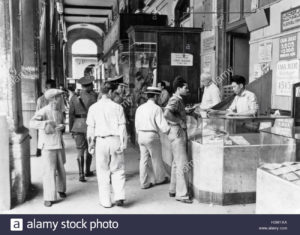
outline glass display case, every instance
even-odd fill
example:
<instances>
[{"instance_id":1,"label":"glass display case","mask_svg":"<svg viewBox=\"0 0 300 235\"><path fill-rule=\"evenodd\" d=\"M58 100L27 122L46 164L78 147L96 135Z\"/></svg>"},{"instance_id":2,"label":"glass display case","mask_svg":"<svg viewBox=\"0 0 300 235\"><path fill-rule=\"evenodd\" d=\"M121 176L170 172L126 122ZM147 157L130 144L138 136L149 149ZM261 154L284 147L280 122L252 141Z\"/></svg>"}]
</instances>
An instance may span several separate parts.
<instances>
[{"instance_id":1,"label":"glass display case","mask_svg":"<svg viewBox=\"0 0 300 235\"><path fill-rule=\"evenodd\" d=\"M296 157L296 146L295 139L287 135L280 135L281 131L274 133L274 128L279 123L275 117L237 117L233 118L225 117L213 117L211 118L194 118L194 121L190 122L188 129L189 134L190 156L193 167L192 180L195 198L201 202L225 205L232 204L255 203L256 181L256 169L263 163L280 163L288 161L295 161ZM291 123L292 118L284 118L282 123ZM268 126L270 131L261 131L268 130Z\"/></svg>"}]
</instances>

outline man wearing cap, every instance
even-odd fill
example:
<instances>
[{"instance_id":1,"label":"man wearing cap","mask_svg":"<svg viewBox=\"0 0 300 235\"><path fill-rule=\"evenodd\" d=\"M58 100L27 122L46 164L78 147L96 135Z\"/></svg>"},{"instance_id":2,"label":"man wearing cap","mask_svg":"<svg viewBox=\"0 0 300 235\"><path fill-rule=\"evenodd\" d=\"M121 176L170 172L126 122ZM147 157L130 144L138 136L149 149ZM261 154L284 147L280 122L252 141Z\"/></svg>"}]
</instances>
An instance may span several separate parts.
<instances>
[{"instance_id":1,"label":"man wearing cap","mask_svg":"<svg viewBox=\"0 0 300 235\"><path fill-rule=\"evenodd\" d=\"M39 130L39 140L41 145L43 164L43 181L44 203L45 206L50 207L57 198L57 191L62 199L66 197L66 175L64 167L65 159L64 145L62 135L62 130L64 130L64 121L63 114L60 109L60 107L63 91L56 89L48 89L44 94L49 103L49 104L36 112L30 122L30 127Z\"/></svg>"},{"instance_id":2,"label":"man wearing cap","mask_svg":"<svg viewBox=\"0 0 300 235\"><path fill-rule=\"evenodd\" d=\"M170 128L167 123L163 115L162 109L157 105L158 99L161 93L161 89L156 87L148 87L146 92L148 99L146 103L139 106L136 112L135 119L135 123L136 131L138 135L138 141L140 149L140 181L142 189L147 189L151 187L155 184L161 184L169 182L168 176L166 171L164 165L162 158L162 149L160 140L159 131L166 134L169 132ZM154 176L151 174L152 172L150 168L150 159L152 164Z\"/></svg>"},{"instance_id":3,"label":"man wearing cap","mask_svg":"<svg viewBox=\"0 0 300 235\"><path fill-rule=\"evenodd\" d=\"M86 122L87 114L89 109L92 104L96 103L97 99L97 94L93 90L93 78L89 76L86 76L79 79L77 83L81 83L82 89L79 96L74 98L70 100L69 119L69 123L70 131L73 133L77 150L77 159L79 171L79 181L86 182L85 177L93 176L93 172L91 172L90 168L92 160L92 156L88 151L88 144L86 135L87 129ZM86 165L86 170L84 175L84 165ZM86 159L84 163L84 157L86 154Z\"/></svg>"},{"instance_id":4,"label":"man wearing cap","mask_svg":"<svg viewBox=\"0 0 300 235\"><path fill-rule=\"evenodd\" d=\"M114 199L117 206L123 206L125 198L125 173L124 156L123 152L127 145L127 141L126 122L124 112L122 106L112 101L113 92L116 88L116 85L111 83L106 82L101 89L102 95L101 99L90 107L88 114L87 121L88 129L87 133L88 139L93 140L92 142L96 141L95 151L96 159L96 166L99 195L100 204L106 208L112 207L111 194L111 184L114 197Z\"/></svg>"}]
</instances>

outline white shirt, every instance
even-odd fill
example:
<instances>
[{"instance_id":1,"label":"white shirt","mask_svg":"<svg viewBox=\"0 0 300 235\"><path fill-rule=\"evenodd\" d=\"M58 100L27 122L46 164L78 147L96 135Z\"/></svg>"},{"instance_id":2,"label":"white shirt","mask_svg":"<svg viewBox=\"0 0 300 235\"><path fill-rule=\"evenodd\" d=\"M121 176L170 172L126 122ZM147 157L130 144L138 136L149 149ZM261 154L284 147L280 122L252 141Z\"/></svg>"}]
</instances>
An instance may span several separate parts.
<instances>
[{"instance_id":1,"label":"white shirt","mask_svg":"<svg viewBox=\"0 0 300 235\"><path fill-rule=\"evenodd\" d=\"M135 126L137 131L152 131L157 132L161 131L162 133L166 133L168 132L170 128L167 123L166 119L164 118L162 109L157 105L155 103L153 100L148 100L147 102L138 107L135 117Z\"/></svg>"},{"instance_id":2,"label":"white shirt","mask_svg":"<svg viewBox=\"0 0 300 235\"><path fill-rule=\"evenodd\" d=\"M236 95L232 103L229 108L230 111L233 111L237 113L248 113L254 115L258 112L258 106L257 99L255 94L247 90L244 90L240 95Z\"/></svg>"},{"instance_id":3,"label":"white shirt","mask_svg":"<svg viewBox=\"0 0 300 235\"><path fill-rule=\"evenodd\" d=\"M221 102L221 96L219 88L213 83L212 83L207 87L205 87L204 92L200 106L201 109L207 109L211 108L217 104Z\"/></svg>"},{"instance_id":4,"label":"white shirt","mask_svg":"<svg viewBox=\"0 0 300 235\"><path fill-rule=\"evenodd\" d=\"M104 137L109 136L120 136L120 126L126 125L126 122L122 106L114 102L110 99L105 96L101 96L103 97L96 103L92 105L89 109L86 123L87 123L89 129L93 131L94 136Z\"/></svg>"}]
</instances>

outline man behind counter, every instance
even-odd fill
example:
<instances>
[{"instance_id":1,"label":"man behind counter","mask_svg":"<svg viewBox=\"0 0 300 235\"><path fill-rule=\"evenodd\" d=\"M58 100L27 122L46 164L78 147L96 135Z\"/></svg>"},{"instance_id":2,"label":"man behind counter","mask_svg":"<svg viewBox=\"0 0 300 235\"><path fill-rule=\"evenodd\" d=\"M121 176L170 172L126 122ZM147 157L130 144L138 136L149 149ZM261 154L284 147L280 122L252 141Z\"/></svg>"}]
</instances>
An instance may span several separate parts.
<instances>
[{"instance_id":1,"label":"man behind counter","mask_svg":"<svg viewBox=\"0 0 300 235\"><path fill-rule=\"evenodd\" d=\"M208 114L216 114L230 116L254 116L257 114L258 110L258 106L257 99L255 94L245 89L246 79L242 76L238 75L234 75L231 80L231 84L234 92L236 95L231 105L230 106L226 111L208 109Z\"/></svg>"}]
</instances>

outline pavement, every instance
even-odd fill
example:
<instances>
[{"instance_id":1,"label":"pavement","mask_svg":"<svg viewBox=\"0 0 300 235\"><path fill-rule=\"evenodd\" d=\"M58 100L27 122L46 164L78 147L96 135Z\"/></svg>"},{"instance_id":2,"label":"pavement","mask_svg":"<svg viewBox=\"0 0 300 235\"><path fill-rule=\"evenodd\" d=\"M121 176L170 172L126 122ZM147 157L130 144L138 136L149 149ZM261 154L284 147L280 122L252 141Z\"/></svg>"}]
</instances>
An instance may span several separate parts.
<instances>
[{"instance_id":1,"label":"pavement","mask_svg":"<svg viewBox=\"0 0 300 235\"><path fill-rule=\"evenodd\" d=\"M26 202L13 208L9 211L4 212L4 214L255 214L255 204L223 206L208 204L203 204L194 199L193 204L186 204L179 202L168 196L168 184L156 186L146 190L140 188L139 181L139 153L137 147L129 146L125 153L126 183L126 199L124 207L120 207L104 208L99 204L97 179L94 177L87 178L87 183L78 182L78 171L77 167L75 143L69 134L64 135L66 150L67 162L65 166L67 174L67 198L56 203L51 207L46 207L43 205L42 176L43 170L41 167L42 159L39 157L31 157L31 175L32 185L30 195Z\"/></svg>"}]
</instances>

